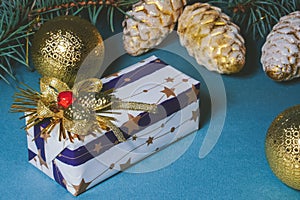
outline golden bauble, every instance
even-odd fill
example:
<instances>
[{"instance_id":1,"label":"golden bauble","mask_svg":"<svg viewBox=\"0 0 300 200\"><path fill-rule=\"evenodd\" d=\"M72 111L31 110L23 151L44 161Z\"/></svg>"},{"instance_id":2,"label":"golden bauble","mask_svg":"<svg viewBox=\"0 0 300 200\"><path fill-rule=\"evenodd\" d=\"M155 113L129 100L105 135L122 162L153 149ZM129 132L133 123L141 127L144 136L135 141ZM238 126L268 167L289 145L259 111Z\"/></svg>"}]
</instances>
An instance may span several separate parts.
<instances>
[{"instance_id":1,"label":"golden bauble","mask_svg":"<svg viewBox=\"0 0 300 200\"><path fill-rule=\"evenodd\" d=\"M71 86L73 85L74 81L78 79L89 78L96 75L99 70L104 58L104 44L102 38L97 29L97 28L87 21L76 16L59 16L45 23L35 34L32 43L32 47L31 51L33 64L39 73L43 76L55 77L67 83Z\"/></svg>"},{"instance_id":2,"label":"golden bauble","mask_svg":"<svg viewBox=\"0 0 300 200\"><path fill-rule=\"evenodd\" d=\"M269 128L268 133L266 139L265 147L267 159L272 170L276 176L289 186L295 189L300 190L300 105L293 107L286 110L277 116Z\"/></svg>"}]
</instances>

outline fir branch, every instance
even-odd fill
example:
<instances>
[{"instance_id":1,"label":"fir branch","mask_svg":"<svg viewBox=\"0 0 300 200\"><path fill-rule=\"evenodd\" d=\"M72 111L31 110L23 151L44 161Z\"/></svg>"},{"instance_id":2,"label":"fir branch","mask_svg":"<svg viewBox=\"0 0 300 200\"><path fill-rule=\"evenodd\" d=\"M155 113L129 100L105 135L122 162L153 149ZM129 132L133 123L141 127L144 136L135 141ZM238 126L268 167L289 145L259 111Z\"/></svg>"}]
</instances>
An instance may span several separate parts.
<instances>
[{"instance_id":1,"label":"fir branch","mask_svg":"<svg viewBox=\"0 0 300 200\"><path fill-rule=\"evenodd\" d=\"M0 56L1 54L0 61L1 65L0 66L0 79L3 79L5 82L10 83L5 76L5 74L9 75L11 78L15 79L13 68L14 61L20 62L25 64L26 56L24 50L24 42L27 37L32 34L29 29L32 23L31 21L25 21L29 12L29 8L25 9L19 9L29 5L27 0L23 0L19 1L1 1L0 4L0 50Z\"/></svg>"},{"instance_id":2,"label":"fir branch","mask_svg":"<svg viewBox=\"0 0 300 200\"><path fill-rule=\"evenodd\" d=\"M39 16L43 16L43 20L47 20L47 14L52 13L52 14L56 12L56 16L68 14L77 15L84 9L87 8L89 16L91 23L95 25L100 14L103 9L103 7L107 8L108 12L109 21L110 27L112 31L114 30L113 25L113 20L115 8L122 13L125 13L124 9L126 9L130 6L138 2L140 0L84 0L80 1L68 0L36 0L31 13L30 12L31 17ZM48 18L49 19L53 19L53 15Z\"/></svg>"},{"instance_id":3,"label":"fir branch","mask_svg":"<svg viewBox=\"0 0 300 200\"><path fill-rule=\"evenodd\" d=\"M9 0L5 1L0 1L0 80L3 80L8 83L7 75L16 80L13 68L15 62L21 63L31 69L28 64L28 46L31 44L28 38L39 28L42 23L57 16L64 15L79 15L83 10L87 10L91 22L95 25L103 8L107 8L111 30L113 30L113 23L114 11L117 10L124 14L126 9L130 6L138 2L138 0L83 0L79 1L69 0Z\"/></svg>"},{"instance_id":4,"label":"fir branch","mask_svg":"<svg viewBox=\"0 0 300 200\"><path fill-rule=\"evenodd\" d=\"M297 0L231 0L227 1L223 0L208 1L211 4L219 7L230 16L231 16L233 21L240 26L242 31L249 36L249 32L255 39L261 38L265 38L267 34L271 31L272 27L278 22L281 17L290 13L297 9Z\"/></svg>"}]
</instances>

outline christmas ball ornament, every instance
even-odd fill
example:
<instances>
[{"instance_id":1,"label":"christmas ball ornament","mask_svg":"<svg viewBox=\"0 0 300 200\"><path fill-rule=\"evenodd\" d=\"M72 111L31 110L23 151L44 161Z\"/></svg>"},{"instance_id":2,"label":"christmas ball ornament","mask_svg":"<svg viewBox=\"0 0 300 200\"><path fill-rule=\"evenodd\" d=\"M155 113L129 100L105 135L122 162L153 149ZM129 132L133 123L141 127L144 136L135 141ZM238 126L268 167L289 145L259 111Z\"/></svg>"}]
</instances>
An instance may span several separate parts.
<instances>
[{"instance_id":1,"label":"christmas ball ornament","mask_svg":"<svg viewBox=\"0 0 300 200\"><path fill-rule=\"evenodd\" d=\"M269 77L276 81L287 81L296 78L300 77L300 11L296 11L286 16L282 17L278 23L274 26L271 32L267 37L266 41L262 48L262 55L261 60L263 67L263 69Z\"/></svg>"},{"instance_id":2,"label":"christmas ball ornament","mask_svg":"<svg viewBox=\"0 0 300 200\"><path fill-rule=\"evenodd\" d=\"M218 8L205 3L196 3L190 6L186 6L178 21L178 34L180 39L180 43L187 48L189 54L194 57L199 64L205 66L208 70L217 72L223 74L229 74L239 72L243 67L245 63L245 55L246 51L243 38L239 33L239 27L230 21L230 18L226 15Z\"/></svg>"},{"instance_id":3,"label":"christmas ball ornament","mask_svg":"<svg viewBox=\"0 0 300 200\"><path fill-rule=\"evenodd\" d=\"M161 43L168 35L173 30L179 16L182 12L183 8L186 3L185 0L144 0L134 5L131 11L127 12L128 15L123 22L123 41L125 50L131 55L136 56L144 53L148 51Z\"/></svg>"},{"instance_id":4,"label":"christmas ball ornament","mask_svg":"<svg viewBox=\"0 0 300 200\"><path fill-rule=\"evenodd\" d=\"M265 146L266 154L267 159L272 170L276 176L280 179L286 184L292 188L300 190L300 105L292 107L279 114L272 123L268 130Z\"/></svg>"},{"instance_id":5,"label":"christmas ball ornament","mask_svg":"<svg viewBox=\"0 0 300 200\"><path fill-rule=\"evenodd\" d=\"M87 21L76 16L59 16L45 23L35 34L32 43L32 48L31 50L33 63L38 72L43 76L55 77L72 86L77 74L83 63L89 66L84 66L83 74L92 76L96 74L102 64L104 57L104 46L102 38L97 29Z\"/></svg>"}]
</instances>

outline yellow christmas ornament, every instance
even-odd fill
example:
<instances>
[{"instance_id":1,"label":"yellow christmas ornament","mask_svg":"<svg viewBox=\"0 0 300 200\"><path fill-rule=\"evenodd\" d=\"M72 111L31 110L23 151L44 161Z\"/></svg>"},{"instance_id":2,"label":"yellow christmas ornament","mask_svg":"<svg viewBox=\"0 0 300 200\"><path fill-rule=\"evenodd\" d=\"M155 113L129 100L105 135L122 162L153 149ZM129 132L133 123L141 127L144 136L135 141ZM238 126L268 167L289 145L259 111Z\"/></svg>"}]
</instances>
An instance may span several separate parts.
<instances>
[{"instance_id":1,"label":"yellow christmas ornament","mask_svg":"<svg viewBox=\"0 0 300 200\"><path fill-rule=\"evenodd\" d=\"M97 29L97 28L87 21L76 16L60 16L43 24L39 31L35 34L32 43L32 48L31 50L33 63L38 72L43 76L55 77L66 83L70 86L72 86L76 78L80 80L95 76L99 70L104 58L104 46L102 38Z\"/></svg>"},{"instance_id":2,"label":"yellow christmas ornament","mask_svg":"<svg viewBox=\"0 0 300 200\"><path fill-rule=\"evenodd\" d=\"M277 116L269 128L268 133L266 139L265 147L267 159L272 170L276 176L289 186L295 189L300 190L300 105L289 108Z\"/></svg>"}]
</instances>

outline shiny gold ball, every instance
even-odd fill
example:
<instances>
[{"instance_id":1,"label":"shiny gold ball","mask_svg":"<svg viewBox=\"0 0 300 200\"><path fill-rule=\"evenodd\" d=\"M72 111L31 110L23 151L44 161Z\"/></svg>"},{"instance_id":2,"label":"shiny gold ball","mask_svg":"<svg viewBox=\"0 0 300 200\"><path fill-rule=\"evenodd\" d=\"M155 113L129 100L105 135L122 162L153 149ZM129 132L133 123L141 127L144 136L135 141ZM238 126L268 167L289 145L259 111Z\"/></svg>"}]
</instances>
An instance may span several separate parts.
<instances>
[{"instance_id":1,"label":"shiny gold ball","mask_svg":"<svg viewBox=\"0 0 300 200\"><path fill-rule=\"evenodd\" d=\"M289 186L295 189L300 190L300 105L289 108L278 115L272 123L268 130L265 146L266 154L267 159L272 170L276 176Z\"/></svg>"},{"instance_id":2,"label":"shiny gold ball","mask_svg":"<svg viewBox=\"0 0 300 200\"><path fill-rule=\"evenodd\" d=\"M48 76L57 78L67 83L72 86L76 78L84 76L84 78L89 78L97 74L104 59L104 46L102 38L97 29L97 28L87 21L76 16L60 16L46 22L35 34L32 43L32 47L31 51L33 64L39 73L43 76Z\"/></svg>"}]
</instances>

